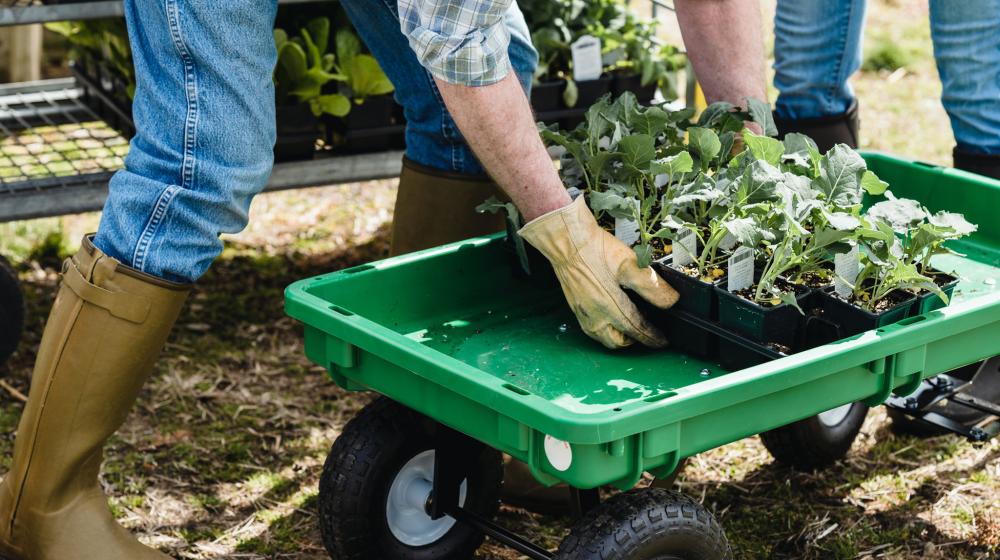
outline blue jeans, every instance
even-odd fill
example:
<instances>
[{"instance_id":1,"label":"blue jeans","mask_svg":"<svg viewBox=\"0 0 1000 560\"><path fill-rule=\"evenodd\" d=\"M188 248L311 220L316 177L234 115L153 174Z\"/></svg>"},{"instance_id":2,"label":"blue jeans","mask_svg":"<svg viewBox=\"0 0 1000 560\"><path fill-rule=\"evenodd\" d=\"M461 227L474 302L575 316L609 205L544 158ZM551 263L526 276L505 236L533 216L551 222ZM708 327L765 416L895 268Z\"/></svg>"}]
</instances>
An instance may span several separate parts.
<instances>
[{"instance_id":1,"label":"blue jeans","mask_svg":"<svg viewBox=\"0 0 1000 560\"><path fill-rule=\"evenodd\" d=\"M775 110L781 118L798 119L828 116L844 113L855 99L847 79L860 68L862 57L861 40L865 22L866 0L778 0L775 21L775 87L780 91ZM943 87L942 102L949 116L958 148L971 153L1000 154L1000 0L930 0L931 32L936 60Z\"/></svg>"},{"instance_id":2,"label":"blue jeans","mask_svg":"<svg viewBox=\"0 0 1000 560\"><path fill-rule=\"evenodd\" d=\"M95 243L99 249L125 264L163 279L191 283L202 276L223 248L219 235L241 231L246 226L251 199L265 187L273 164L273 147L276 135L272 71L277 58L272 36L277 0L125 0L125 9L136 70L137 87L133 110L137 130L123 169L113 176ZM427 71L421 68L400 29L394 0L346 0L343 4L363 37L397 88L396 98L404 107L407 119L407 155L414 161L437 169L478 175L484 171L460 135ZM526 89L538 60L523 17L513 2L508 18L511 34L510 59Z\"/></svg>"}]
</instances>

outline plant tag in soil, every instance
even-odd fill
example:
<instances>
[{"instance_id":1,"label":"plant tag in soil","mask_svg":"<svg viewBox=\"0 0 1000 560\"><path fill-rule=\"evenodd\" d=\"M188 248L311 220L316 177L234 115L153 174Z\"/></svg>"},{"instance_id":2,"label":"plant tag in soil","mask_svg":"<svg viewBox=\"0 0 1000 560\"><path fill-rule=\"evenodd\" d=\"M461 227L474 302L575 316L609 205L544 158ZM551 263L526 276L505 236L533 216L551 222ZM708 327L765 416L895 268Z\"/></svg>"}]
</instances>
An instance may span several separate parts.
<instances>
[{"instance_id":1,"label":"plant tag in soil","mask_svg":"<svg viewBox=\"0 0 1000 560\"><path fill-rule=\"evenodd\" d=\"M637 222L633 220L617 218L615 220L615 229L614 236L628 246L632 246L639 240L639 230Z\"/></svg>"},{"instance_id":2,"label":"plant tag in soil","mask_svg":"<svg viewBox=\"0 0 1000 560\"><path fill-rule=\"evenodd\" d=\"M615 218L615 229L614 236L628 246L633 246L639 239L639 226L636 220L629 219ZM638 213L639 201L635 201L636 213Z\"/></svg>"},{"instance_id":3,"label":"plant tag in soil","mask_svg":"<svg viewBox=\"0 0 1000 560\"><path fill-rule=\"evenodd\" d=\"M673 244L673 264L677 267L687 265L694 261L695 255L697 238L694 231L689 229L684 229L678 236Z\"/></svg>"},{"instance_id":4,"label":"plant tag in soil","mask_svg":"<svg viewBox=\"0 0 1000 560\"><path fill-rule=\"evenodd\" d=\"M748 288L753 284L754 266L753 251L748 247L740 247L728 260L728 270L727 291L734 292Z\"/></svg>"},{"instance_id":5,"label":"plant tag in soil","mask_svg":"<svg viewBox=\"0 0 1000 560\"><path fill-rule=\"evenodd\" d=\"M573 68L573 79L577 82L595 80L601 76L603 67L600 39L590 35L584 35L571 45Z\"/></svg>"},{"instance_id":6,"label":"plant tag in soil","mask_svg":"<svg viewBox=\"0 0 1000 560\"><path fill-rule=\"evenodd\" d=\"M859 273L859 258L858 247L854 246L849 252L835 254L834 260L836 276L834 280L834 288L837 295L846 298L854 291L851 285L855 282Z\"/></svg>"}]
</instances>

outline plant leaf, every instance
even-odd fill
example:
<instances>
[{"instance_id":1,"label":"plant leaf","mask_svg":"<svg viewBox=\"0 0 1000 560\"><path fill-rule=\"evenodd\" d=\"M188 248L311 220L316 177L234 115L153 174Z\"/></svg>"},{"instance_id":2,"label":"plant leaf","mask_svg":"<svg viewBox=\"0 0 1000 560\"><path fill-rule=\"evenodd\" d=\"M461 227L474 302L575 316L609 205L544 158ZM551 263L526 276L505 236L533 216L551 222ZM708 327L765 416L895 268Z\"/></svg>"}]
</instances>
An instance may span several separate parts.
<instances>
[{"instance_id":1,"label":"plant leaf","mask_svg":"<svg viewBox=\"0 0 1000 560\"><path fill-rule=\"evenodd\" d=\"M319 17L311 20L307 23L305 29L317 49L317 54L315 58L317 61L324 53L328 52L331 23L329 18L325 17Z\"/></svg>"},{"instance_id":2,"label":"plant leaf","mask_svg":"<svg viewBox=\"0 0 1000 560\"><path fill-rule=\"evenodd\" d=\"M335 35L336 53L336 58L340 60L342 64L348 62L361 53L361 47L360 40L350 29L342 28L337 31Z\"/></svg>"},{"instance_id":3,"label":"plant leaf","mask_svg":"<svg viewBox=\"0 0 1000 560\"><path fill-rule=\"evenodd\" d=\"M637 257L637 264L641 269L651 265L653 253L652 247L648 244L637 244L632 248Z\"/></svg>"},{"instance_id":4,"label":"plant leaf","mask_svg":"<svg viewBox=\"0 0 1000 560\"><path fill-rule=\"evenodd\" d=\"M722 145L718 134L714 131L708 128L700 127L697 126L688 128L687 132L689 136L689 146L699 158L703 169L707 169L708 166L716 157L720 153Z\"/></svg>"},{"instance_id":5,"label":"plant leaf","mask_svg":"<svg viewBox=\"0 0 1000 560\"><path fill-rule=\"evenodd\" d=\"M962 214L944 211L940 211L927 219L932 224L939 227L952 228L955 237L959 237L971 234L978 229L977 225L968 222Z\"/></svg>"},{"instance_id":6,"label":"plant leaf","mask_svg":"<svg viewBox=\"0 0 1000 560\"><path fill-rule=\"evenodd\" d=\"M773 117L773 113L770 106L767 102L752 98L747 98L748 113L752 121L760 125L765 136L773 137L779 135Z\"/></svg>"},{"instance_id":7,"label":"plant leaf","mask_svg":"<svg viewBox=\"0 0 1000 560\"><path fill-rule=\"evenodd\" d=\"M653 137L647 134L632 134L621 139L618 145L619 149L622 154L622 161L629 167L640 172L646 172L650 167L650 165L655 156L655 141Z\"/></svg>"},{"instance_id":8,"label":"plant leaf","mask_svg":"<svg viewBox=\"0 0 1000 560\"><path fill-rule=\"evenodd\" d=\"M757 159L765 161L774 166L779 164L784 153L785 147L781 141L767 136L758 135L747 129L743 131L744 144Z\"/></svg>"},{"instance_id":9,"label":"plant leaf","mask_svg":"<svg viewBox=\"0 0 1000 560\"><path fill-rule=\"evenodd\" d=\"M820 162L820 176L816 179L817 185L824 195L829 203L842 208L849 208L862 202L861 180L866 168L865 162L857 152L845 145L839 143L823 156Z\"/></svg>"},{"instance_id":10,"label":"plant leaf","mask_svg":"<svg viewBox=\"0 0 1000 560\"><path fill-rule=\"evenodd\" d=\"M317 96L309 101L312 112L316 117L326 114L338 117L342 117L348 114L351 108L350 100L345 96L341 94L330 94Z\"/></svg>"},{"instance_id":11,"label":"plant leaf","mask_svg":"<svg viewBox=\"0 0 1000 560\"><path fill-rule=\"evenodd\" d=\"M670 156L653 160L650 169L652 173L657 175L664 174L676 178L681 174L688 173L693 170L693 160L691 156L688 152L684 151Z\"/></svg>"},{"instance_id":12,"label":"plant leaf","mask_svg":"<svg viewBox=\"0 0 1000 560\"><path fill-rule=\"evenodd\" d=\"M868 170L862 175L861 185L864 190L869 194L874 196L881 195L887 191L889 186L887 182L881 180L874 172Z\"/></svg>"},{"instance_id":13,"label":"plant leaf","mask_svg":"<svg viewBox=\"0 0 1000 560\"><path fill-rule=\"evenodd\" d=\"M355 98L363 98L387 94L395 90L393 85L374 57L366 54L355 55L350 61L342 62L342 66L348 78L348 83Z\"/></svg>"},{"instance_id":14,"label":"plant leaf","mask_svg":"<svg viewBox=\"0 0 1000 560\"><path fill-rule=\"evenodd\" d=\"M626 219L633 219L636 205L636 199L624 196L618 193L607 191L596 191L589 194L588 201L590 208L595 212L606 212L611 216L615 218Z\"/></svg>"},{"instance_id":15,"label":"plant leaf","mask_svg":"<svg viewBox=\"0 0 1000 560\"><path fill-rule=\"evenodd\" d=\"M927 218L927 214L920 203L911 199L899 199L882 201L871 206L866 213L868 217L887 223L896 233L904 233L916 227Z\"/></svg>"}]
</instances>

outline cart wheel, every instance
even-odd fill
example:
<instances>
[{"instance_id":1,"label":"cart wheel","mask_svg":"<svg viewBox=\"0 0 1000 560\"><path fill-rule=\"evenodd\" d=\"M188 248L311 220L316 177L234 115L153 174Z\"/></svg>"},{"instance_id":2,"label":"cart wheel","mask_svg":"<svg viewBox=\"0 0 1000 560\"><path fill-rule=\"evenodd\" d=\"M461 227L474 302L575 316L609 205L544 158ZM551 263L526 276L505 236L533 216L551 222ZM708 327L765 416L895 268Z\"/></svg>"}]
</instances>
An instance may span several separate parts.
<instances>
[{"instance_id":1,"label":"cart wheel","mask_svg":"<svg viewBox=\"0 0 1000 560\"><path fill-rule=\"evenodd\" d=\"M0 255L0 365L10 357L16 349L22 333L25 310L23 296L20 289L18 276L8 260Z\"/></svg>"},{"instance_id":2,"label":"cart wheel","mask_svg":"<svg viewBox=\"0 0 1000 560\"><path fill-rule=\"evenodd\" d=\"M424 511L433 485L435 453L434 423L425 417L386 398L380 398L366 407L346 425L327 458L319 488L319 518L324 544L331 558L338 560L434 560L469 559L484 539L482 533L449 517L434 520ZM497 451L484 446L475 468L462 483L459 499L464 508L487 518L492 518L497 511L502 480L502 458Z\"/></svg>"},{"instance_id":3,"label":"cart wheel","mask_svg":"<svg viewBox=\"0 0 1000 560\"><path fill-rule=\"evenodd\" d=\"M846 456L865 420L868 410L867 406L859 402L854 402L828 411L760 434L762 442L776 461L800 470L812 470L829 466Z\"/></svg>"},{"instance_id":4,"label":"cart wheel","mask_svg":"<svg viewBox=\"0 0 1000 560\"><path fill-rule=\"evenodd\" d=\"M732 556L731 548L720 525L709 511L693 499L681 493L657 488L635 489L612 497L584 516L572 529L555 554L554 560L603 560L611 558L619 560L730 560Z\"/></svg>"}]
</instances>

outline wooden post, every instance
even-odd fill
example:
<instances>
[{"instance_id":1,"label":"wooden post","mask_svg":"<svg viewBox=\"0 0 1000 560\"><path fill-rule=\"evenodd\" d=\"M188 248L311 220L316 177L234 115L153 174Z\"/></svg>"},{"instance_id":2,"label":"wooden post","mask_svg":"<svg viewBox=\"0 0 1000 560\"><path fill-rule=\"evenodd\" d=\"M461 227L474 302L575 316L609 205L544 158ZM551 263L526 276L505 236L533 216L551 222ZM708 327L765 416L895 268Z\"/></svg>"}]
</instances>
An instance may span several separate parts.
<instances>
[{"instance_id":1,"label":"wooden post","mask_svg":"<svg viewBox=\"0 0 1000 560\"><path fill-rule=\"evenodd\" d=\"M14 82L32 81L41 79L41 74L43 27L39 25L28 25L26 26L16 26L0 30L0 42L4 43L7 53L7 81Z\"/></svg>"}]
</instances>

